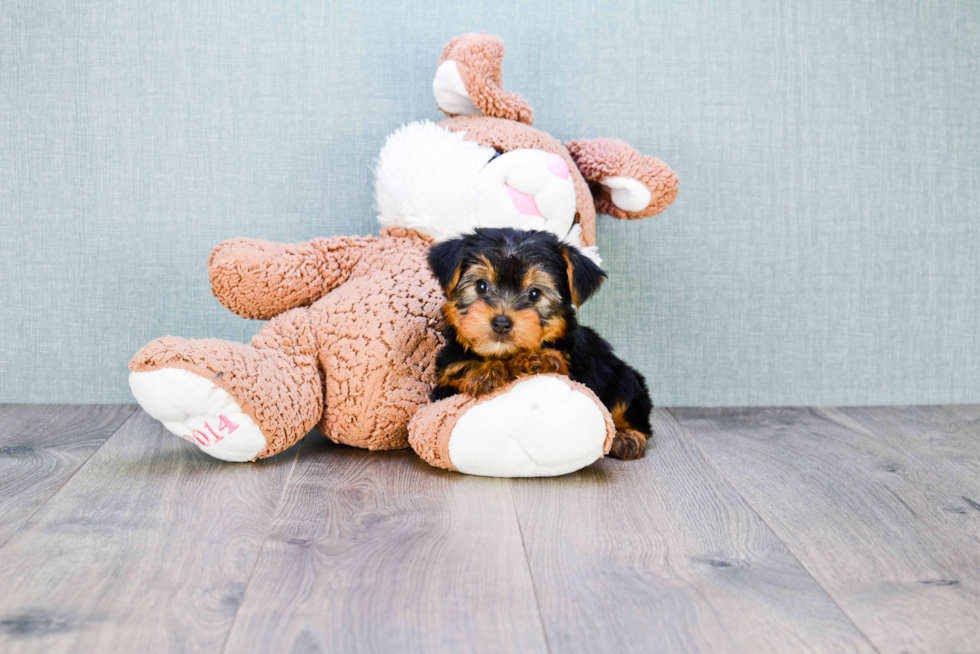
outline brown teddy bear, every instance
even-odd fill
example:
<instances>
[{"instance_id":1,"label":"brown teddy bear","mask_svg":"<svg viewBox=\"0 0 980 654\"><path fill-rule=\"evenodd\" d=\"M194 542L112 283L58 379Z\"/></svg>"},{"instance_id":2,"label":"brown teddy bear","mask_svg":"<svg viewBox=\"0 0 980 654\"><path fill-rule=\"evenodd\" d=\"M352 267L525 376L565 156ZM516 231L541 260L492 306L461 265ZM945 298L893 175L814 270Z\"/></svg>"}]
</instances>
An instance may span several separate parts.
<instances>
[{"instance_id":1,"label":"brown teddy bear","mask_svg":"<svg viewBox=\"0 0 980 654\"><path fill-rule=\"evenodd\" d=\"M144 346L130 362L132 392L144 409L173 432L218 459L241 462L271 456L290 446L315 426L334 442L378 450L412 447L430 464L473 474L500 476L542 476L562 474L584 467L608 452L614 431L609 413L590 390L562 376L544 375L521 379L478 399L459 395L431 405L427 398L435 379L434 354L443 341L440 332L443 293L425 264L429 244L485 226L548 230L598 260L595 244L596 211L627 220L651 216L665 209L677 195L677 178L667 166L615 139L578 140L565 144L532 126L532 110L522 98L502 89L503 41L487 34L468 34L451 40L442 53L433 86L439 108L451 117L439 123L417 122L402 127L388 138L380 154L376 175L376 197L381 227L380 236L323 238L291 246L250 239L227 240L212 252L208 267L213 293L225 306L242 317L269 320L248 345L214 339L161 338Z\"/></svg>"}]
</instances>

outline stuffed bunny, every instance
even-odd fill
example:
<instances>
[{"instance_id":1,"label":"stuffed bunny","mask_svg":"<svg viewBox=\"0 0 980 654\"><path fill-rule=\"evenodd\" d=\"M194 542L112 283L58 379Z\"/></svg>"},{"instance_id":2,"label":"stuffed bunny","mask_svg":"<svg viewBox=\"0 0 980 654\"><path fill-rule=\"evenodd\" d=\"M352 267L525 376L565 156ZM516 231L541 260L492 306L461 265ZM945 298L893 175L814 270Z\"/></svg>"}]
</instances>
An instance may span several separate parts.
<instances>
[{"instance_id":1,"label":"stuffed bunny","mask_svg":"<svg viewBox=\"0 0 980 654\"><path fill-rule=\"evenodd\" d=\"M208 266L213 293L223 305L240 316L268 321L248 345L214 339L159 338L143 347L130 361L132 392L142 407L168 429L219 460L248 461L271 456L289 447L314 427L334 442L376 450L414 448L429 464L473 474L500 476L542 476L563 474L591 464L609 450L614 428L608 411L590 390L562 376L544 375L520 379L479 400L459 395L434 404L427 399L435 380L435 353L442 343L440 309L445 296L425 263L430 244L483 227L547 230L599 261L595 246L596 211L631 220L660 213L677 197L677 178L667 166L615 139L577 140L566 144L531 126L533 112L522 98L502 89L503 42L488 34L469 34L451 40L441 56L433 85L437 104L450 118L439 123L415 122L390 135L380 153L375 179L380 236L341 236L288 245L239 238L221 244L212 252Z\"/></svg>"}]
</instances>

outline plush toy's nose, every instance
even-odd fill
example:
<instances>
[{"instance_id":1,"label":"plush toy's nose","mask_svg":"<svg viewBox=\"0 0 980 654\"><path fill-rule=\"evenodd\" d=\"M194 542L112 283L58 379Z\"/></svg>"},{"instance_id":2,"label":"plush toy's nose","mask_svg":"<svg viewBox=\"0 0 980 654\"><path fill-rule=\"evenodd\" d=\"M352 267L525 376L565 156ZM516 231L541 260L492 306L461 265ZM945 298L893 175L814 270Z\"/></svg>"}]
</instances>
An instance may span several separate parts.
<instances>
[{"instance_id":1,"label":"plush toy's nose","mask_svg":"<svg viewBox=\"0 0 980 654\"><path fill-rule=\"evenodd\" d=\"M513 326L513 323L511 319L504 315L498 315L491 321L491 325L495 333L504 334L510 331Z\"/></svg>"},{"instance_id":2,"label":"plush toy's nose","mask_svg":"<svg viewBox=\"0 0 980 654\"><path fill-rule=\"evenodd\" d=\"M546 156L547 166L549 171L556 176L562 179L568 179L569 175L569 169L565 160L559 155L552 153L547 153Z\"/></svg>"}]
</instances>

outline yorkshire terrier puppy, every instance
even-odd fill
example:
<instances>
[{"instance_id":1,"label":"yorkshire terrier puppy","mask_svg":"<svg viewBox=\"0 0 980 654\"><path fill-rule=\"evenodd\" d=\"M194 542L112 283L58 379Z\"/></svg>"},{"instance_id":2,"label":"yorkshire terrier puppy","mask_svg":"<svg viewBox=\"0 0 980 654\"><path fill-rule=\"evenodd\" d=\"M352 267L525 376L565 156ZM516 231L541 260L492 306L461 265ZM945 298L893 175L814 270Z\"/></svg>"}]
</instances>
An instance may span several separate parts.
<instances>
[{"instance_id":1,"label":"yorkshire terrier puppy","mask_svg":"<svg viewBox=\"0 0 980 654\"><path fill-rule=\"evenodd\" d=\"M617 432L609 455L624 460L642 458L651 430L649 419L652 407L644 377L614 355L612 347L592 329L577 325L576 308L597 290L607 275L576 248L560 242L552 233L509 229L477 229L475 233L433 245L427 261L448 297L443 309L447 324L447 342L437 356L438 384L430 396L435 401L458 393L479 396L517 378L540 373L560 373L588 386L611 412Z\"/></svg>"}]
</instances>

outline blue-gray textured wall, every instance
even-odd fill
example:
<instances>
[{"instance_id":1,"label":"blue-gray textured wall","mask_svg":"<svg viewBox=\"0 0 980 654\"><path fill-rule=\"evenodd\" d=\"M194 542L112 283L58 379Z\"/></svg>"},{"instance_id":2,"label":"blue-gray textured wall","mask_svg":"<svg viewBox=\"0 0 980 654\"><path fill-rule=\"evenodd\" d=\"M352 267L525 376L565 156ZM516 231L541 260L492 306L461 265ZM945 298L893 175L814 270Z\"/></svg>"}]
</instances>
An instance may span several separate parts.
<instances>
[{"instance_id":1,"label":"blue-gray textured wall","mask_svg":"<svg viewBox=\"0 0 980 654\"><path fill-rule=\"evenodd\" d=\"M332 234L374 232L371 165L386 134L405 121L437 117L430 85L442 44L459 33L486 30L506 40L505 84L533 102L538 126L563 139L611 135L667 161L682 179L679 199L663 216L631 224L600 217L599 244L612 280L584 310L584 321L598 328L648 376L655 403L671 405L938 403L980 402L980 5L976 2L896 2L885 0L518 3L507 1L216 2L0 1L0 401L92 402L129 401L125 362L146 340L166 334L246 340L259 326L227 313L210 295L205 263L212 246L237 235L292 242Z\"/></svg>"}]
</instances>

